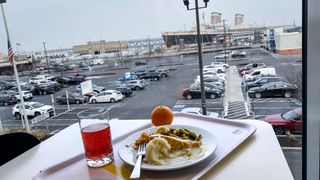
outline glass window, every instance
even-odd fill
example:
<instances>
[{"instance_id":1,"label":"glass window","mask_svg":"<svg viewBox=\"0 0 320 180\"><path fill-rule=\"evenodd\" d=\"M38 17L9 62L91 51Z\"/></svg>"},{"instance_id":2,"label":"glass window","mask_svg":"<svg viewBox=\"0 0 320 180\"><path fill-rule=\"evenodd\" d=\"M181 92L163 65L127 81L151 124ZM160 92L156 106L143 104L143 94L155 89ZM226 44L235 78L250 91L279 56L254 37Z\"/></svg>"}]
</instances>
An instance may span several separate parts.
<instances>
[{"instance_id":1,"label":"glass window","mask_svg":"<svg viewBox=\"0 0 320 180\"><path fill-rule=\"evenodd\" d=\"M40 78L47 74L58 78L73 77L63 83L63 88L52 94L34 95L32 101L36 102L32 107L53 106L57 113L56 119L70 118L70 124L64 124L58 127L52 119L48 120L49 131L58 132L77 121L76 114L81 110L96 107L111 107L110 118L122 119L149 119L153 108L161 104L177 111L182 111L182 107L194 107L201 108L206 104L207 111L218 113L220 117L233 120L244 119L253 119L267 122L268 118L288 119L291 111L302 106L304 100L302 94L302 64L309 60L302 56L302 13L301 0L271 0L267 2L242 0L234 1L207 1L209 6L200 10L200 22L202 54L198 54L196 12L187 10L182 1L162 0L127 0L121 1L113 0L92 2L71 0L63 1L46 0L48 1L27 0L29 1L11 1L4 4L11 37L11 44L18 63L20 81L39 80L43 87L48 82ZM133 91L133 96L125 98L115 104L111 103L91 104L90 98L96 93L89 92L83 97L89 102L82 105L70 104L70 113L65 105L52 103L52 99L61 95L65 98L65 89L69 92L77 92L83 79L74 76L79 73L92 82L93 89L99 91L103 88L107 91L128 85ZM295 164L302 152L302 136L305 132L291 132L296 140L286 144L284 133L276 136L282 146L295 179L301 178L301 164ZM0 27L0 83L13 79L13 75L4 75L5 72L11 73L11 67L6 61L8 49L5 29ZM121 82L117 79L125 77L126 72L145 72L150 69L163 73L163 68L167 69L168 76L163 74L159 80L149 79ZM4 106L0 103L0 115L4 126L15 127L11 124L22 127L11 113L12 106ZM205 91L221 92L221 96L206 97L203 103L200 95L200 73L205 74ZM297 88L296 92L286 92L281 96L273 89L286 87L275 82L281 80L276 77L282 77ZM91 64L101 58L105 64L95 64L88 70L84 71L76 65ZM275 67L275 76L270 76L257 69L264 67ZM190 87L190 91L197 91L194 96L184 96L184 90ZM318 35L313 35L316 43L309 47L319 47ZM208 69L201 72L199 66L200 55L202 59L202 66ZM309 76L317 87L317 76ZM272 89L273 93L265 94L263 88ZM66 67L62 70L52 68L46 69L47 65L54 67ZM95 96L111 95L111 92L102 92ZM296 154L286 149L298 149ZM83 96L70 94L70 98ZM199 1L200 7L204 6L204 1ZM191 9L195 1L189 1ZM227 67L219 70L220 65ZM320 96L314 93L314 99ZM3 85L1 89L9 89ZM249 94L249 88L254 94ZM29 91L34 92L33 86ZM320 67L315 64L311 67ZM238 13L244 13L240 17Z\"/></svg>"}]
</instances>

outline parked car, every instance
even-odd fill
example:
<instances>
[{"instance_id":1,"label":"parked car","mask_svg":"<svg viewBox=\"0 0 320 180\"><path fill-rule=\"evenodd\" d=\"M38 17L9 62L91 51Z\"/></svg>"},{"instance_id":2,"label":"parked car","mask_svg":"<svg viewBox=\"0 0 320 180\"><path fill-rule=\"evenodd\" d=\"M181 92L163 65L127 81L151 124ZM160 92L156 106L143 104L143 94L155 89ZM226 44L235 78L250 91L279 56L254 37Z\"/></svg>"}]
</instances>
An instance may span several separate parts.
<instances>
[{"instance_id":1,"label":"parked car","mask_svg":"<svg viewBox=\"0 0 320 180\"><path fill-rule=\"evenodd\" d=\"M55 77L49 74L41 74L34 77L41 79L51 80Z\"/></svg>"},{"instance_id":2,"label":"parked car","mask_svg":"<svg viewBox=\"0 0 320 180\"><path fill-rule=\"evenodd\" d=\"M223 86L220 86L216 84L204 82L204 86L209 88L213 88L221 91L221 93L223 93L225 89L224 88ZM198 83L194 83L189 86L200 86L200 82Z\"/></svg>"},{"instance_id":3,"label":"parked car","mask_svg":"<svg viewBox=\"0 0 320 180\"><path fill-rule=\"evenodd\" d=\"M95 96L98 94L96 91L92 91L84 94L82 95L87 97L87 99L90 99L90 97ZM71 93L76 93L81 94L82 93L81 90L77 89L79 90L76 89L76 90L71 91Z\"/></svg>"},{"instance_id":4,"label":"parked car","mask_svg":"<svg viewBox=\"0 0 320 180\"><path fill-rule=\"evenodd\" d=\"M215 89L215 90L220 92L222 94L224 91L224 89L217 85L216 84L204 83L204 87L211 89ZM189 86L191 87L195 87L200 88L200 83L194 83Z\"/></svg>"},{"instance_id":5,"label":"parked car","mask_svg":"<svg viewBox=\"0 0 320 180\"><path fill-rule=\"evenodd\" d=\"M246 79L251 77L260 75L263 76L276 76L276 71L274 67L268 67L264 68L257 68L251 69L251 70L248 74L244 74L244 78Z\"/></svg>"},{"instance_id":6,"label":"parked car","mask_svg":"<svg viewBox=\"0 0 320 180\"><path fill-rule=\"evenodd\" d=\"M34 89L32 92L33 95L40 95L53 94L55 91L55 89L53 85L36 85L35 84Z\"/></svg>"},{"instance_id":7,"label":"parked car","mask_svg":"<svg viewBox=\"0 0 320 180\"><path fill-rule=\"evenodd\" d=\"M203 71L204 72L208 72L209 71L219 73L224 73L226 70L226 68L222 66L210 65L206 65L208 66L204 66Z\"/></svg>"},{"instance_id":8,"label":"parked car","mask_svg":"<svg viewBox=\"0 0 320 180\"><path fill-rule=\"evenodd\" d=\"M287 98L293 97L291 96L294 95L297 89L298 88L294 85L284 82L272 82L270 83L264 84L263 86L259 87L254 87L252 88L248 91L249 97L253 98L254 96L255 98L268 97L283 96Z\"/></svg>"},{"instance_id":9,"label":"parked car","mask_svg":"<svg viewBox=\"0 0 320 180\"><path fill-rule=\"evenodd\" d=\"M201 108L195 107L187 107L189 108L185 108L181 110L181 112L186 113L194 114L203 116L203 113ZM207 111L207 116L215 118L218 118L219 117L219 113Z\"/></svg>"},{"instance_id":10,"label":"parked car","mask_svg":"<svg viewBox=\"0 0 320 180\"><path fill-rule=\"evenodd\" d=\"M45 105L41 103L37 102L26 102L24 103L25 107L25 111L26 115L30 117L34 117L38 116L42 114L49 113L50 116L53 116L53 107L48 105ZM12 115L15 116L16 119L20 119L22 114L22 116L24 115L22 109L22 104L20 103L16 105L12 108Z\"/></svg>"},{"instance_id":11,"label":"parked car","mask_svg":"<svg viewBox=\"0 0 320 180\"><path fill-rule=\"evenodd\" d=\"M120 100L123 99L123 96L120 91L112 90L106 90L108 91L103 91L98 94L99 95L93 96L91 97L89 101L92 103L96 103L109 102L115 102Z\"/></svg>"},{"instance_id":12,"label":"parked car","mask_svg":"<svg viewBox=\"0 0 320 180\"><path fill-rule=\"evenodd\" d=\"M0 104L6 106L10 105L15 104L17 103L17 99L14 95L10 95L4 94L0 92Z\"/></svg>"},{"instance_id":13,"label":"parked car","mask_svg":"<svg viewBox=\"0 0 320 180\"><path fill-rule=\"evenodd\" d=\"M23 100L31 100L33 97L32 93L28 91L20 91L22 92ZM20 101L20 97L19 92L16 92L15 94L15 98L16 97L18 101Z\"/></svg>"},{"instance_id":14,"label":"parked car","mask_svg":"<svg viewBox=\"0 0 320 180\"><path fill-rule=\"evenodd\" d=\"M169 70L167 69L157 69L155 72L159 73L161 77L168 77L169 75Z\"/></svg>"},{"instance_id":15,"label":"parked car","mask_svg":"<svg viewBox=\"0 0 320 180\"><path fill-rule=\"evenodd\" d=\"M246 52L237 50L236 51L232 51L231 56L233 58L242 58L246 57Z\"/></svg>"},{"instance_id":16,"label":"parked car","mask_svg":"<svg viewBox=\"0 0 320 180\"><path fill-rule=\"evenodd\" d=\"M47 80L43 77L31 77L29 81L30 84L38 84L40 81L44 81Z\"/></svg>"},{"instance_id":17,"label":"parked car","mask_svg":"<svg viewBox=\"0 0 320 180\"><path fill-rule=\"evenodd\" d=\"M51 80L54 81L60 84L71 84L69 83L70 79L66 77L56 77Z\"/></svg>"},{"instance_id":18,"label":"parked car","mask_svg":"<svg viewBox=\"0 0 320 180\"><path fill-rule=\"evenodd\" d=\"M251 63L249 64L248 64L238 69L238 70L240 74L244 71L249 70L253 68L263 68L267 66L263 63Z\"/></svg>"},{"instance_id":19,"label":"parked car","mask_svg":"<svg viewBox=\"0 0 320 180\"><path fill-rule=\"evenodd\" d=\"M138 66L146 65L146 62L142 61L137 61L136 60L135 65Z\"/></svg>"},{"instance_id":20,"label":"parked car","mask_svg":"<svg viewBox=\"0 0 320 180\"><path fill-rule=\"evenodd\" d=\"M65 82L69 85L79 85L80 83L85 81L85 77L83 76L67 76L66 78L69 80Z\"/></svg>"},{"instance_id":21,"label":"parked car","mask_svg":"<svg viewBox=\"0 0 320 180\"><path fill-rule=\"evenodd\" d=\"M66 94L61 95L56 97L56 99L55 99L57 103L62 104L67 104L67 100L68 100L70 104L79 104L83 102L86 103L88 101L88 97L84 96L80 96L82 95L78 93L68 93L68 99Z\"/></svg>"},{"instance_id":22,"label":"parked car","mask_svg":"<svg viewBox=\"0 0 320 180\"><path fill-rule=\"evenodd\" d=\"M206 77L202 80L205 82L210 83L214 83L218 85L224 86L225 82L218 77ZM196 83L200 83L200 78L196 78L195 81Z\"/></svg>"},{"instance_id":23,"label":"parked car","mask_svg":"<svg viewBox=\"0 0 320 180\"><path fill-rule=\"evenodd\" d=\"M302 110L301 108L297 108L297 109L292 110L282 114L276 114L270 115L265 117L264 120L265 121L271 124L274 129L276 135L280 135L285 134L286 131L288 130L292 132L296 132L301 133L302 131Z\"/></svg>"},{"instance_id":24,"label":"parked car","mask_svg":"<svg viewBox=\"0 0 320 180\"><path fill-rule=\"evenodd\" d=\"M143 80L131 80L126 82L126 86L132 89L133 90L140 90L145 88L145 84Z\"/></svg>"},{"instance_id":25,"label":"parked car","mask_svg":"<svg viewBox=\"0 0 320 180\"><path fill-rule=\"evenodd\" d=\"M23 85L25 86L21 86L21 90L24 91L28 91L33 92L34 90L34 86L32 85ZM18 92L18 87L17 86L13 86L15 87L11 87L10 89L7 89L13 91Z\"/></svg>"},{"instance_id":26,"label":"parked car","mask_svg":"<svg viewBox=\"0 0 320 180\"><path fill-rule=\"evenodd\" d=\"M70 65L66 65L63 67L63 71L71 71L75 68L74 67Z\"/></svg>"},{"instance_id":27,"label":"parked car","mask_svg":"<svg viewBox=\"0 0 320 180\"><path fill-rule=\"evenodd\" d=\"M100 93L100 92L105 90L105 87L96 85L97 84L92 84L92 90L98 93ZM77 85L79 86L76 86L76 90L79 91L81 91L81 85Z\"/></svg>"},{"instance_id":28,"label":"parked car","mask_svg":"<svg viewBox=\"0 0 320 180\"><path fill-rule=\"evenodd\" d=\"M183 90L182 96L187 99L189 100L195 98L201 98L201 91L200 87L198 87L192 86L188 88ZM211 98L213 99L221 96L221 91L219 90L214 89L206 87L205 88L205 94L207 98Z\"/></svg>"},{"instance_id":29,"label":"parked car","mask_svg":"<svg viewBox=\"0 0 320 180\"><path fill-rule=\"evenodd\" d=\"M11 88L15 86L11 83L4 81L0 80L0 90L6 90Z\"/></svg>"},{"instance_id":30,"label":"parked car","mask_svg":"<svg viewBox=\"0 0 320 180\"><path fill-rule=\"evenodd\" d=\"M228 53L224 54L225 53L221 53L213 57L216 59L220 59L229 58L229 54Z\"/></svg>"},{"instance_id":31,"label":"parked car","mask_svg":"<svg viewBox=\"0 0 320 180\"><path fill-rule=\"evenodd\" d=\"M100 65L104 64L104 60L102 59L95 59L90 61L90 65Z\"/></svg>"},{"instance_id":32,"label":"parked car","mask_svg":"<svg viewBox=\"0 0 320 180\"><path fill-rule=\"evenodd\" d=\"M53 87L55 91L59 91L61 89L61 85L57 82L49 80L43 80L45 81L41 81L37 83L37 85L42 86L51 86L49 85L53 86Z\"/></svg>"},{"instance_id":33,"label":"parked car","mask_svg":"<svg viewBox=\"0 0 320 180\"><path fill-rule=\"evenodd\" d=\"M217 76L223 80L223 81L227 79L227 75L224 73L220 73L210 72L207 72L203 73L203 75L204 77L209 76Z\"/></svg>"},{"instance_id":34,"label":"parked car","mask_svg":"<svg viewBox=\"0 0 320 180\"><path fill-rule=\"evenodd\" d=\"M255 87L259 87L265 84L272 82L287 82L287 80L285 78L281 77L263 77L259 79L258 79L253 82L249 82L244 85L244 88L245 86L246 90L250 90L248 89Z\"/></svg>"},{"instance_id":35,"label":"parked car","mask_svg":"<svg viewBox=\"0 0 320 180\"><path fill-rule=\"evenodd\" d=\"M139 71L135 71L134 73L137 77L138 76L139 79L140 77L141 76L147 73L147 70L137 70Z\"/></svg>"},{"instance_id":36,"label":"parked car","mask_svg":"<svg viewBox=\"0 0 320 180\"><path fill-rule=\"evenodd\" d=\"M222 66L226 68L229 68L229 65L225 63L221 62L212 62L211 66L212 65L217 66Z\"/></svg>"},{"instance_id":37,"label":"parked car","mask_svg":"<svg viewBox=\"0 0 320 180\"><path fill-rule=\"evenodd\" d=\"M132 95L132 91L131 88L127 87L117 87L116 90L121 92L125 97L130 97Z\"/></svg>"},{"instance_id":38,"label":"parked car","mask_svg":"<svg viewBox=\"0 0 320 180\"><path fill-rule=\"evenodd\" d=\"M148 79L152 81L157 81L161 79L161 75L159 73L155 72L148 72L144 74L139 77L141 79Z\"/></svg>"},{"instance_id":39,"label":"parked car","mask_svg":"<svg viewBox=\"0 0 320 180\"><path fill-rule=\"evenodd\" d=\"M128 77L123 77L118 79L118 81L124 82L125 81L136 80L140 78L138 76L134 74L130 74L130 76Z\"/></svg>"}]
</instances>

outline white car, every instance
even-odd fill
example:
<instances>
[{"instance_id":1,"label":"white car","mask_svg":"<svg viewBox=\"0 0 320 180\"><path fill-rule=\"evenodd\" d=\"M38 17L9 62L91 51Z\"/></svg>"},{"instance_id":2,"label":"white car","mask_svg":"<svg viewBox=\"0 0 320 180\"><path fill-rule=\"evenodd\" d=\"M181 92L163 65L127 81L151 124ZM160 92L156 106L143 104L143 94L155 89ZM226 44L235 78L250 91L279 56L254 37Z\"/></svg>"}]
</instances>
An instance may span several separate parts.
<instances>
[{"instance_id":1,"label":"white car","mask_svg":"<svg viewBox=\"0 0 320 180\"><path fill-rule=\"evenodd\" d=\"M89 102L93 103L110 102L115 102L120 100L123 99L123 96L121 92L114 90L106 90L101 92L97 95L96 96L92 96L89 101Z\"/></svg>"},{"instance_id":2,"label":"white car","mask_svg":"<svg viewBox=\"0 0 320 180\"><path fill-rule=\"evenodd\" d=\"M21 91L22 93L23 99L26 100L31 100L33 97L32 93L28 91ZM18 92L17 92L15 96L17 99L18 100L20 101L20 96Z\"/></svg>"},{"instance_id":3,"label":"white car","mask_svg":"<svg viewBox=\"0 0 320 180\"><path fill-rule=\"evenodd\" d=\"M229 65L225 63L219 62L212 62L212 64L210 65L217 66L222 66L226 68L229 68Z\"/></svg>"},{"instance_id":4,"label":"white car","mask_svg":"<svg viewBox=\"0 0 320 180\"><path fill-rule=\"evenodd\" d=\"M213 57L216 59L224 59L226 56L227 60L229 58L229 54L219 54Z\"/></svg>"},{"instance_id":5,"label":"white car","mask_svg":"<svg viewBox=\"0 0 320 180\"><path fill-rule=\"evenodd\" d=\"M217 77L220 81L224 82L226 79L224 77L216 75L203 75L203 79L212 78L217 79ZM197 75L195 81L196 82L200 82L200 75Z\"/></svg>"},{"instance_id":6,"label":"white car","mask_svg":"<svg viewBox=\"0 0 320 180\"><path fill-rule=\"evenodd\" d=\"M227 78L226 74L224 73L218 73L210 72L206 72L202 74L205 76L211 75L211 76L215 75L222 79L222 80L226 80Z\"/></svg>"},{"instance_id":7,"label":"white car","mask_svg":"<svg viewBox=\"0 0 320 180\"><path fill-rule=\"evenodd\" d=\"M208 72L211 71L209 72L224 73L226 70L226 68L222 66L208 65L206 66L205 67L204 65L203 72Z\"/></svg>"},{"instance_id":8,"label":"white car","mask_svg":"<svg viewBox=\"0 0 320 180\"><path fill-rule=\"evenodd\" d=\"M188 107L190 108L185 108L181 110L181 112L193 114L200 115L204 116L203 115L202 110L201 108L193 107ZM207 111L207 116L215 118L218 118L219 117L219 113Z\"/></svg>"},{"instance_id":9,"label":"white car","mask_svg":"<svg viewBox=\"0 0 320 180\"><path fill-rule=\"evenodd\" d=\"M53 114L53 107L48 105L45 105L41 103L37 102L26 102L24 103L25 107L25 112L27 116L31 116L33 117L48 113L51 117ZM17 104L12 108L12 115L15 116L16 119L20 119L23 114L22 105L21 103Z\"/></svg>"},{"instance_id":10,"label":"white car","mask_svg":"<svg viewBox=\"0 0 320 180\"><path fill-rule=\"evenodd\" d=\"M30 84L37 84L41 81L46 81L46 79L42 77L31 77L29 81Z\"/></svg>"},{"instance_id":11,"label":"white car","mask_svg":"<svg viewBox=\"0 0 320 180\"><path fill-rule=\"evenodd\" d=\"M54 81L48 80L43 80L38 82L35 84L42 85L52 85L57 84L59 83Z\"/></svg>"},{"instance_id":12,"label":"white car","mask_svg":"<svg viewBox=\"0 0 320 180\"><path fill-rule=\"evenodd\" d=\"M49 74L41 74L43 75L38 75L35 77L48 80L51 80L55 77Z\"/></svg>"}]
</instances>

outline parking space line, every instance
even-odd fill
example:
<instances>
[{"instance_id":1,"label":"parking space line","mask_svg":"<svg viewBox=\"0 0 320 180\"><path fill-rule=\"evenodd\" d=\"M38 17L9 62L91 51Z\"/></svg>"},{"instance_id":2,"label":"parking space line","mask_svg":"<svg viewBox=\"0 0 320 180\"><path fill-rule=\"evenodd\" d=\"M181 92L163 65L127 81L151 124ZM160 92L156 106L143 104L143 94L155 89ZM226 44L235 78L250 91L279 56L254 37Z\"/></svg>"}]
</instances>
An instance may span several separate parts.
<instances>
[{"instance_id":1,"label":"parking space line","mask_svg":"<svg viewBox=\"0 0 320 180\"><path fill-rule=\"evenodd\" d=\"M281 147L282 150L297 150L302 151L302 147Z\"/></svg>"},{"instance_id":2,"label":"parking space line","mask_svg":"<svg viewBox=\"0 0 320 180\"><path fill-rule=\"evenodd\" d=\"M282 106L276 107L256 107L255 105L253 109L256 109L254 110L259 109L280 109L278 108L287 109L293 109L297 107L286 107Z\"/></svg>"}]
</instances>

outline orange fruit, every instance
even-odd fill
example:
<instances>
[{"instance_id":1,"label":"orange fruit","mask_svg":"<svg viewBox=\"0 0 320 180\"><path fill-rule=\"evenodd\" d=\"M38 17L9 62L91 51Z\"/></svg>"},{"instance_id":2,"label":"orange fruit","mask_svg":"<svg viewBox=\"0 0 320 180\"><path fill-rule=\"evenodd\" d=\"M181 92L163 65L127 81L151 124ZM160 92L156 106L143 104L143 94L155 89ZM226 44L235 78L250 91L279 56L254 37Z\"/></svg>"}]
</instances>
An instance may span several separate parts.
<instances>
[{"instance_id":1,"label":"orange fruit","mask_svg":"<svg viewBox=\"0 0 320 180\"><path fill-rule=\"evenodd\" d=\"M173 114L172 110L168 107L163 105L158 105L160 106L155 107L151 113L151 119L152 123L156 126L166 125L170 125L172 123L173 119Z\"/></svg>"}]
</instances>

